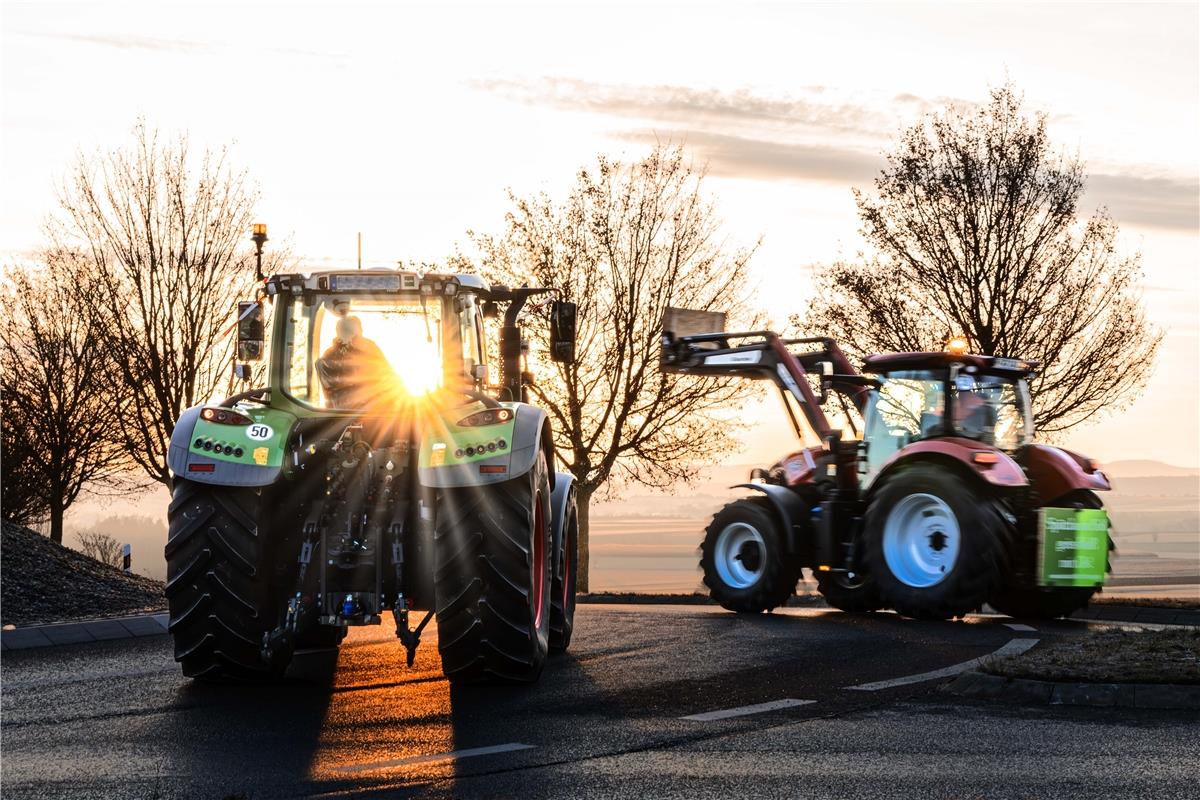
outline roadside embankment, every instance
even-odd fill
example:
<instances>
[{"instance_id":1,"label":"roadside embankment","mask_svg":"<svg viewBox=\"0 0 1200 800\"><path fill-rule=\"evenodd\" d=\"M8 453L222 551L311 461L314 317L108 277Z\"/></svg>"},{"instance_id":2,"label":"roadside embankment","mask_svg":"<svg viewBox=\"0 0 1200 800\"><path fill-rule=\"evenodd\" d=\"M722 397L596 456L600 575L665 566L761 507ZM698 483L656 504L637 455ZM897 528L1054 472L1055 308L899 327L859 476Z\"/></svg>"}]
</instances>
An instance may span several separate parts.
<instances>
[{"instance_id":1,"label":"roadside embankment","mask_svg":"<svg viewBox=\"0 0 1200 800\"><path fill-rule=\"evenodd\" d=\"M129 574L58 544L24 527L3 520L0 536L0 624L22 626L66 620L109 617L160 611L166 608L163 583L140 575Z\"/></svg>"}]
</instances>

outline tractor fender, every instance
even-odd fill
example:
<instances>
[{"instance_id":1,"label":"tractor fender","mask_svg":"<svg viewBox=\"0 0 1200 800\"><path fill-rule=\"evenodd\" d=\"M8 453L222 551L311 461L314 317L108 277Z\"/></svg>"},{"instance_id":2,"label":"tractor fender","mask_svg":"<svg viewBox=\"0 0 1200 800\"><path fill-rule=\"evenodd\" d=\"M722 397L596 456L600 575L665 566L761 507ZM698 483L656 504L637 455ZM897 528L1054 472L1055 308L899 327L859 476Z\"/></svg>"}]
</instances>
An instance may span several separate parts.
<instances>
[{"instance_id":1,"label":"tractor fender","mask_svg":"<svg viewBox=\"0 0 1200 800\"><path fill-rule=\"evenodd\" d=\"M204 421L200 416L203 406L197 406L183 411L175 425L168 450L168 465L174 476L205 484L244 487L266 486L275 483L281 474L285 446L297 418L285 412L265 407L237 407L237 411L251 418L255 424L249 426L225 425ZM224 443L241 449L241 455L216 454L196 446L196 441L211 441Z\"/></svg>"},{"instance_id":2,"label":"tractor fender","mask_svg":"<svg viewBox=\"0 0 1200 800\"><path fill-rule=\"evenodd\" d=\"M1072 451L1044 445L1031 445L1025 451L1024 458L1026 469L1032 485L1039 497L1048 500L1060 497L1074 490L1106 491L1112 489L1106 475L1097 469L1089 459Z\"/></svg>"},{"instance_id":3,"label":"tractor fender","mask_svg":"<svg viewBox=\"0 0 1200 800\"><path fill-rule=\"evenodd\" d=\"M553 552L558 554L563 534L569 502L575 491L574 482L574 477L571 473L560 472L555 475L551 499L551 507L553 542Z\"/></svg>"},{"instance_id":4,"label":"tractor fender","mask_svg":"<svg viewBox=\"0 0 1200 800\"><path fill-rule=\"evenodd\" d=\"M987 444L969 439L953 437L918 442L905 447L885 461L872 482L869 493L873 493L885 478L907 465L917 462L935 462L956 469L969 478L977 480L993 488L1004 489L1015 489L1028 486L1029 482L1020 466L1007 454ZM974 460L975 453L986 453L995 455L995 461L991 463L979 463Z\"/></svg>"},{"instance_id":5,"label":"tractor fender","mask_svg":"<svg viewBox=\"0 0 1200 800\"><path fill-rule=\"evenodd\" d=\"M736 485L729 488L747 488L765 494L778 515L784 530L789 554L802 552L804 539L811 515L811 511L800 495L788 487L776 484L746 483Z\"/></svg>"},{"instance_id":6,"label":"tractor fender","mask_svg":"<svg viewBox=\"0 0 1200 800\"><path fill-rule=\"evenodd\" d=\"M420 484L430 488L454 488L498 484L526 474L534 467L539 450L545 452L550 475L551 489L556 486L550 424L546 412L542 409L525 403L506 403L514 412L510 440L506 452L489 455L486 459L457 463L448 462L441 464L432 463L428 457L429 443L423 443L419 472ZM503 467L503 471L483 472L481 467Z\"/></svg>"}]
</instances>

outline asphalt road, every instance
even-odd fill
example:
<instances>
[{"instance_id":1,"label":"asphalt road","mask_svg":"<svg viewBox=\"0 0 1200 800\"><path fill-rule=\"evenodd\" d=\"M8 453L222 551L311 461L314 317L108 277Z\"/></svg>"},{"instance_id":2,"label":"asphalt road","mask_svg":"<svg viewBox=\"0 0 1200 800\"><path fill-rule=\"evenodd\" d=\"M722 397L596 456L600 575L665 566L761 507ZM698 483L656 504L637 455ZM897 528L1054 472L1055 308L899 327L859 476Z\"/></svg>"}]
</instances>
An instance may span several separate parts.
<instances>
[{"instance_id":1,"label":"asphalt road","mask_svg":"<svg viewBox=\"0 0 1200 800\"><path fill-rule=\"evenodd\" d=\"M388 628L355 629L340 651L301 653L283 686L221 687L193 683L180 676L165 637L6 653L3 660L0 791L9 798L520 797L957 797L1195 797L1200 782L1200 723L1192 713L1119 709L1022 708L954 700L936 691L938 680L889 685L897 679L943 668L991 653L1015 640L1077 634L1083 626L1068 622L1017 632L995 618L924 624L881 613L868 618L804 609L747 619L706 607L581 606L571 654L553 659L539 683L529 687L453 689L441 678L432 624L412 670ZM882 683L873 691L847 687Z\"/></svg>"}]
</instances>

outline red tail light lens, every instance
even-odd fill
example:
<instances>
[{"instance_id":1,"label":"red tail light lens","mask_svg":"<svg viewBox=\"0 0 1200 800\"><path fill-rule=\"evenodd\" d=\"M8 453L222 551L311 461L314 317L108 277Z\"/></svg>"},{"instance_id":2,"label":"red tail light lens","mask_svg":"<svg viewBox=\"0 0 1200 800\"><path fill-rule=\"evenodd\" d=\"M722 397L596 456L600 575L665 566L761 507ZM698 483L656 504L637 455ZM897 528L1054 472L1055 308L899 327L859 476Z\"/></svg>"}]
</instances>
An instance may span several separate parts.
<instances>
[{"instance_id":1,"label":"red tail light lens","mask_svg":"<svg viewBox=\"0 0 1200 800\"><path fill-rule=\"evenodd\" d=\"M201 412L201 418L206 421L221 424L245 426L252 424L252 420L245 415L231 409L215 407L205 407Z\"/></svg>"},{"instance_id":2,"label":"red tail light lens","mask_svg":"<svg viewBox=\"0 0 1200 800\"><path fill-rule=\"evenodd\" d=\"M513 418L513 414L512 410L505 408L489 409L472 414L456 423L460 427L477 427L510 422Z\"/></svg>"}]
</instances>

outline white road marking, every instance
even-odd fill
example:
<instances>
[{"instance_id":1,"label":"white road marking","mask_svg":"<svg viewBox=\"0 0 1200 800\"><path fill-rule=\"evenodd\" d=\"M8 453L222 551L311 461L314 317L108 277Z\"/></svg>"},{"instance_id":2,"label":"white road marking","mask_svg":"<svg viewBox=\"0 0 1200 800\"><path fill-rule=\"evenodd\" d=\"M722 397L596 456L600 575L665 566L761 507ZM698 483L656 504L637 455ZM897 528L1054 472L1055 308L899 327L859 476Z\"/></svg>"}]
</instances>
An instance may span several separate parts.
<instances>
[{"instance_id":1,"label":"white road marking","mask_svg":"<svg viewBox=\"0 0 1200 800\"><path fill-rule=\"evenodd\" d=\"M363 772L394 767L426 763L447 760L452 760L531 749L536 746L519 743L510 743L498 745L452 751L436 754L393 759L381 761L335 767L333 771L349 773Z\"/></svg>"},{"instance_id":2,"label":"white road marking","mask_svg":"<svg viewBox=\"0 0 1200 800\"><path fill-rule=\"evenodd\" d=\"M1034 638L1020 638L1011 640L991 654L937 670L888 680L844 687L846 689L862 691L875 691L953 676L979 665L987 658L1022 654L1029 650L1041 640Z\"/></svg>"},{"instance_id":3,"label":"white road marking","mask_svg":"<svg viewBox=\"0 0 1200 800\"><path fill-rule=\"evenodd\" d=\"M1015 631L1022 632L1036 632L1037 629L1028 625L1017 623L1005 623L1005 626Z\"/></svg>"},{"instance_id":4,"label":"white road marking","mask_svg":"<svg viewBox=\"0 0 1200 800\"><path fill-rule=\"evenodd\" d=\"M712 721L761 713L786 708L815 703L817 701L786 698L780 700L757 704L691 715L680 717L680 719L694 721Z\"/></svg>"}]
</instances>

